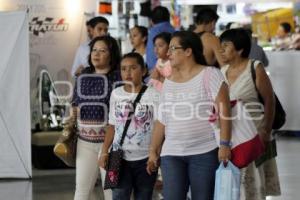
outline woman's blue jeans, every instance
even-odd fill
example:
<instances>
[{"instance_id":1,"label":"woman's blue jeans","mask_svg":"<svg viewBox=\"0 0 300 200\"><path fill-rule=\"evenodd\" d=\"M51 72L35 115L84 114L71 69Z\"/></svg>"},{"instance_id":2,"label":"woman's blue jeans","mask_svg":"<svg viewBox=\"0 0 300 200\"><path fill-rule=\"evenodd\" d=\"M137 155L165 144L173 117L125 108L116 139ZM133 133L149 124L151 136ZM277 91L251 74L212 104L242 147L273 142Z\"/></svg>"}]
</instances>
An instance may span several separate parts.
<instances>
[{"instance_id":1,"label":"woman's blue jeans","mask_svg":"<svg viewBox=\"0 0 300 200\"><path fill-rule=\"evenodd\" d=\"M218 148L211 151L203 154L187 156L163 156L161 159L161 166L163 181L163 194L164 200L186 200L186 198L189 186L191 186L192 200L213 200L215 180L215 172L219 165L218 156Z\"/></svg>"}]
</instances>

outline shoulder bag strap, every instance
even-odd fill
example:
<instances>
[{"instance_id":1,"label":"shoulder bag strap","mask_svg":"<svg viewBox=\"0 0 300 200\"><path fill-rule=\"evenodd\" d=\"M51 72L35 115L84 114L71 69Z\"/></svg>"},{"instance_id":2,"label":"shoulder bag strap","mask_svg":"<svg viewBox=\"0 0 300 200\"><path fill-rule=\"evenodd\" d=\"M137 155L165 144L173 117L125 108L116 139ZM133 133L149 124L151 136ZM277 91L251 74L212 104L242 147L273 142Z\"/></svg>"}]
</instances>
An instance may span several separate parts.
<instances>
[{"instance_id":1,"label":"shoulder bag strap","mask_svg":"<svg viewBox=\"0 0 300 200\"><path fill-rule=\"evenodd\" d=\"M145 91L146 91L147 87L146 85L143 85L135 100L133 104L133 108L132 111L130 111L127 117L127 118L124 129L122 135L121 141L120 142L120 146L122 146L128 129L131 122L131 116L135 111L136 107Z\"/></svg>"},{"instance_id":2,"label":"shoulder bag strap","mask_svg":"<svg viewBox=\"0 0 300 200\"><path fill-rule=\"evenodd\" d=\"M258 90L258 89L256 85L256 71L254 67L255 60L251 60L251 73L252 79L254 83L255 89L258 95L258 98L261 103L264 104L263 99L261 95Z\"/></svg>"}]
</instances>

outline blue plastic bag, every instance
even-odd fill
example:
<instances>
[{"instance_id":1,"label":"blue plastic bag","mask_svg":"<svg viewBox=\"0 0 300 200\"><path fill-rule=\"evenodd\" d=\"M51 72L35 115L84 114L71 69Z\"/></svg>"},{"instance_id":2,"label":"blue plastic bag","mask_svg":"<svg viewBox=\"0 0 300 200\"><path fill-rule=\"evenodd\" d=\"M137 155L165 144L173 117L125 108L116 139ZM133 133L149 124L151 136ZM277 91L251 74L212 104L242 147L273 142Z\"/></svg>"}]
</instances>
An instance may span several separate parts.
<instances>
[{"instance_id":1,"label":"blue plastic bag","mask_svg":"<svg viewBox=\"0 0 300 200\"><path fill-rule=\"evenodd\" d=\"M226 167L224 166L224 162L222 162L216 172L215 186L214 199L215 200L239 200L240 198L240 172L239 168L235 167L229 160Z\"/></svg>"}]
</instances>

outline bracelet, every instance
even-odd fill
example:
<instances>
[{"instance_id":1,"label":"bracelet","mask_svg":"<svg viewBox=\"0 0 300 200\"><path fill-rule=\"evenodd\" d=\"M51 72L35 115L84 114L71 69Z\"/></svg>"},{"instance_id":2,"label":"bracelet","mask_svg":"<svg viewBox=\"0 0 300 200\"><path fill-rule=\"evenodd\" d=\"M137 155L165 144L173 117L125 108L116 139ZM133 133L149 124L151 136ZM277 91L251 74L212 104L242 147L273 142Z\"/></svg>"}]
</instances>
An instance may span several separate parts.
<instances>
[{"instance_id":1,"label":"bracelet","mask_svg":"<svg viewBox=\"0 0 300 200\"><path fill-rule=\"evenodd\" d=\"M222 146L231 147L232 145L231 141L221 140L220 141L220 146Z\"/></svg>"}]
</instances>

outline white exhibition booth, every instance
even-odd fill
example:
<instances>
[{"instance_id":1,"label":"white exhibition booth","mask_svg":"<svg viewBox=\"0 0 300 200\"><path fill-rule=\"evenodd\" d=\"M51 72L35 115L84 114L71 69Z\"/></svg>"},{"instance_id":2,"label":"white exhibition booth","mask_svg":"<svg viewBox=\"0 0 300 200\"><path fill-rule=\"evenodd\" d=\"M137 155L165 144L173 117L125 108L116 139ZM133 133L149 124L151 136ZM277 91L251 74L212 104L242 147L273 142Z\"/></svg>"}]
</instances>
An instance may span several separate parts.
<instances>
[{"instance_id":1,"label":"white exhibition booth","mask_svg":"<svg viewBox=\"0 0 300 200\"><path fill-rule=\"evenodd\" d=\"M266 69L270 74L271 81L275 91L283 106L286 112L287 116L285 125L282 128L282 130L300 131L300 105L299 101L300 83L300 65L299 67L300 59L300 51L266 51L269 61L269 65Z\"/></svg>"},{"instance_id":2,"label":"white exhibition booth","mask_svg":"<svg viewBox=\"0 0 300 200\"><path fill-rule=\"evenodd\" d=\"M31 159L31 138L30 115L30 93L29 84L30 80L29 75L29 42L28 21L26 11L17 11L15 12L0 12L0 41L0 53L1 57L0 62L0 92L1 96L0 101L0 139L1 143L0 148L0 178L32 178Z\"/></svg>"},{"instance_id":3,"label":"white exhibition booth","mask_svg":"<svg viewBox=\"0 0 300 200\"><path fill-rule=\"evenodd\" d=\"M24 11L19 11L15 12L0 12L0 41L0 92L1 96L0 101L0 139L1 143L0 148L0 179L9 178L14 180L7 182L0 181L0 199L21 200L32 200L32 181L19 179L29 179L32 177L31 154L31 138L30 115L30 93L29 52L29 38L27 13ZM17 188L15 192L11 192L11 188Z\"/></svg>"}]
</instances>

